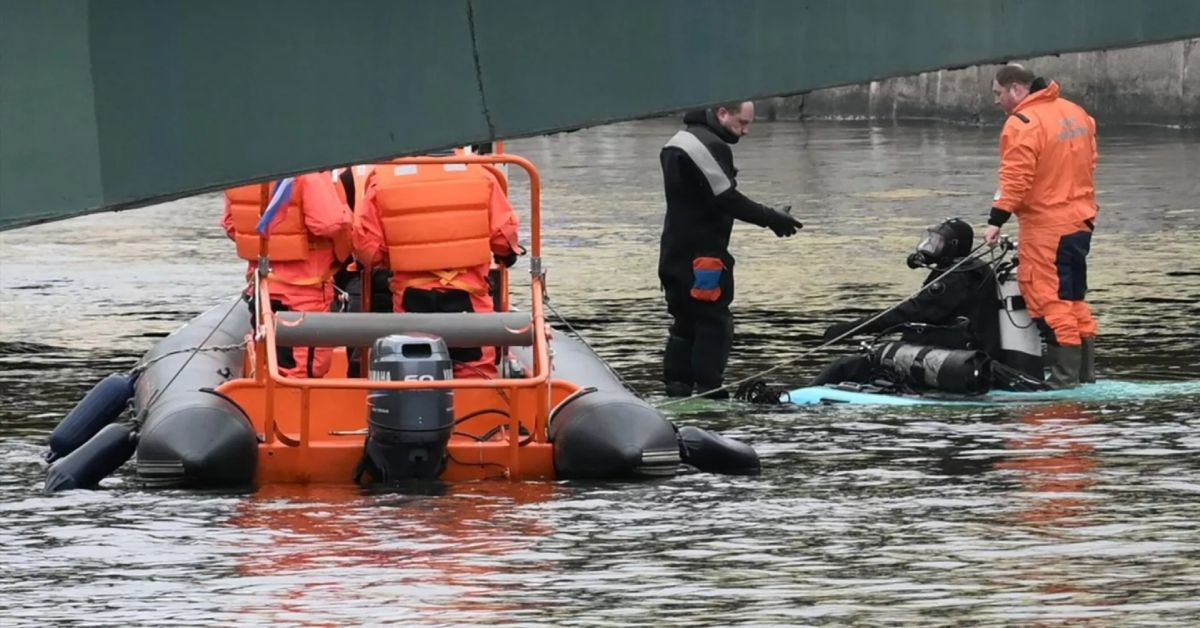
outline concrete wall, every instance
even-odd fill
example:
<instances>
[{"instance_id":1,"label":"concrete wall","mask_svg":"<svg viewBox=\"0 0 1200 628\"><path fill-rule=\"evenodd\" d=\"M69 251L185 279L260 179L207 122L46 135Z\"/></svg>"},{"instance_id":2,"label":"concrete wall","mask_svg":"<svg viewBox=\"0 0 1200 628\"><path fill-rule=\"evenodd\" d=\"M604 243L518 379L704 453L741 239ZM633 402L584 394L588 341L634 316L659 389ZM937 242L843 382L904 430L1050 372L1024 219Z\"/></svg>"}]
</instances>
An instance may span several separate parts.
<instances>
[{"instance_id":1,"label":"concrete wall","mask_svg":"<svg viewBox=\"0 0 1200 628\"><path fill-rule=\"evenodd\" d=\"M1128 49L1065 54L1019 61L1040 75L1059 82L1066 97L1087 108L1101 124L1149 124L1200 128L1200 38ZM932 118L971 123L999 123L1003 115L992 102L991 81L998 66L991 65L933 72L815 91L803 95L770 99L760 103L760 117L784 119L814 118L862 118L895 119Z\"/></svg>"}]
</instances>

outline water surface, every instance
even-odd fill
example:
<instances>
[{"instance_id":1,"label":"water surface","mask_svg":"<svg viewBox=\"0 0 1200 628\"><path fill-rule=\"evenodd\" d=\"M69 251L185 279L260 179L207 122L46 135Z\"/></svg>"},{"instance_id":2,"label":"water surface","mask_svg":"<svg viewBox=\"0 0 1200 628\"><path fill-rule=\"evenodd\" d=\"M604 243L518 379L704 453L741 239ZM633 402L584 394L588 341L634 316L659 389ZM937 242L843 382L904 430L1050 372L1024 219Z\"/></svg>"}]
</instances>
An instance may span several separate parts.
<instances>
[{"instance_id":1,"label":"water surface","mask_svg":"<svg viewBox=\"0 0 1200 628\"><path fill-rule=\"evenodd\" d=\"M1200 418L1195 397L978 409L828 407L779 409L704 402L673 411L676 422L715 428L753 444L764 458L764 474L748 478L697 474L649 483L479 483L372 494L346 488L271 488L248 494L143 490L126 468L99 490L43 496L41 452L49 429L104 374L127 367L158 338L238 289L244 269L218 226L221 197L206 195L134 211L104 214L0 234L0 612L5 624L334 623L618 625L913 623L1194 625L1200 616ZM737 339L729 377L740 378L789 359L795 364L772 375L778 384L800 384L843 347L811 352L827 323L886 306L916 289L922 274L903 265L924 226L954 215L982 224L994 186L996 130L927 125L760 122L736 149L742 190L764 203L791 204L806 226L798 237L782 240L748 224L735 229ZM642 393L654 398L667 320L654 273L663 208L657 153L676 125L657 119L509 143L542 168L551 303ZM1193 236L1200 227L1200 136L1175 131L1101 129L1100 217L1091 257L1092 300L1101 324L1101 378L1200 379L1200 253Z\"/></svg>"}]
</instances>

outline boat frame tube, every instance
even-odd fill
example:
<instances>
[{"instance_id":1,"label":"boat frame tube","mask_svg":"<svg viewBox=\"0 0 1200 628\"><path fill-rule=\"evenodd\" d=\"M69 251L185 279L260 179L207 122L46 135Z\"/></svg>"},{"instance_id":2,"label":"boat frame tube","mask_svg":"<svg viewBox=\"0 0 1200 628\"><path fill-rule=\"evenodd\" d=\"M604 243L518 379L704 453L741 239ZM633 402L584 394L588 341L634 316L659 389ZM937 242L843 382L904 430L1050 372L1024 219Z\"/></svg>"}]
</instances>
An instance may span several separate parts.
<instances>
[{"instance_id":1,"label":"boat frame tube","mask_svg":"<svg viewBox=\"0 0 1200 628\"><path fill-rule=\"evenodd\" d=\"M251 329L244 299L240 297L209 310L182 326L144 355L141 364L149 364L135 382L134 409L142 421L136 456L137 475L148 485L197 488L250 486L253 482L257 461L257 437L243 410L234 402L213 389L241 373L245 349L213 351L214 347L239 346Z\"/></svg>"},{"instance_id":2,"label":"boat frame tube","mask_svg":"<svg viewBox=\"0 0 1200 628\"><path fill-rule=\"evenodd\" d=\"M395 334L428 333L439 337L450 347L513 346L530 346L533 342L530 313L515 312L493 313L323 313L286 311L276 313L276 344L280 346L369 347L379 338Z\"/></svg>"}]
</instances>

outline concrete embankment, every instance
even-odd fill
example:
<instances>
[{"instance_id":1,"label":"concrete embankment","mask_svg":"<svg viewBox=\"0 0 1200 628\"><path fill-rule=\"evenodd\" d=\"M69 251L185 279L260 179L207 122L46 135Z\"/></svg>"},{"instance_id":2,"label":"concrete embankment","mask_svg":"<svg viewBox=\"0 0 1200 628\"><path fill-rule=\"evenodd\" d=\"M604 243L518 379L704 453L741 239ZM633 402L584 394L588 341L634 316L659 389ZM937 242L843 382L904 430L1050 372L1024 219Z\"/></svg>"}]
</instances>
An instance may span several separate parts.
<instances>
[{"instance_id":1,"label":"concrete embankment","mask_svg":"<svg viewBox=\"0 0 1200 628\"><path fill-rule=\"evenodd\" d=\"M1064 96L1084 106L1102 124L1144 124L1200 128L1200 38L1119 50L1075 53L1019 61L1040 75L1060 82ZM1003 115L993 103L990 84L998 65L984 65L955 70L945 70L815 91L802 95L769 99L759 102L760 117L771 119L823 118L874 119L939 119L970 123L999 123Z\"/></svg>"}]
</instances>

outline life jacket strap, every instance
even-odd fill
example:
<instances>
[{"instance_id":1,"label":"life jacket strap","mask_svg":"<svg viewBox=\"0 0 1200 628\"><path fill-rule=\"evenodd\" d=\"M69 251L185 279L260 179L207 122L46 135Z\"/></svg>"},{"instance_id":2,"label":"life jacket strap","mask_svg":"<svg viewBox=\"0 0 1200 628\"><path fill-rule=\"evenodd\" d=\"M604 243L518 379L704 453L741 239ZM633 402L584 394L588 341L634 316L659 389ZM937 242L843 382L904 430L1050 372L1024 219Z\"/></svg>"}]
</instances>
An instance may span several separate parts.
<instances>
[{"instance_id":1,"label":"life jacket strap","mask_svg":"<svg viewBox=\"0 0 1200 628\"><path fill-rule=\"evenodd\" d=\"M409 287L414 287L436 281L443 287L451 287L478 296L487 294L487 287L471 285L457 278L462 274L464 269L430 270L427 275L415 277L407 280L395 283L392 289L398 293Z\"/></svg>"},{"instance_id":2,"label":"life jacket strap","mask_svg":"<svg viewBox=\"0 0 1200 628\"><path fill-rule=\"evenodd\" d=\"M321 275L296 279L291 279L282 277L273 272L268 272L267 280L293 286L312 286L321 285L331 281L336 271L336 267L332 267ZM252 281L254 271L248 271L246 276L248 281Z\"/></svg>"}]
</instances>

